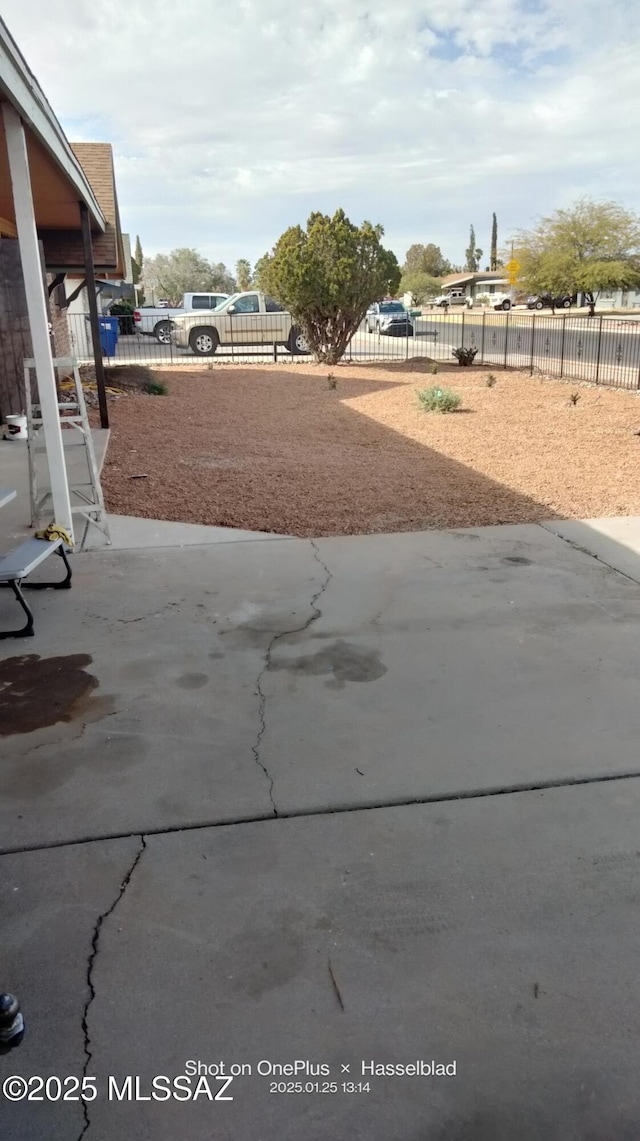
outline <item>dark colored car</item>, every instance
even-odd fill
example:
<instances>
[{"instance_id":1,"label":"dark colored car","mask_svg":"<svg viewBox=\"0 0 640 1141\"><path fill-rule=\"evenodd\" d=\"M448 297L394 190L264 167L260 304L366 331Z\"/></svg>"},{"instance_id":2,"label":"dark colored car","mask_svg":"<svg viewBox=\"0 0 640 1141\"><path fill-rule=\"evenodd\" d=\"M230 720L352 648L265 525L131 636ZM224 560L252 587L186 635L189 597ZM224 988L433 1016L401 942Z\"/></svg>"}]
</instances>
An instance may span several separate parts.
<instances>
[{"instance_id":1,"label":"dark colored car","mask_svg":"<svg viewBox=\"0 0 640 1141\"><path fill-rule=\"evenodd\" d=\"M402 302L393 300L374 303L367 312L365 328L368 333L375 332L379 334L392 335L412 336L414 331L411 316Z\"/></svg>"},{"instance_id":2,"label":"dark colored car","mask_svg":"<svg viewBox=\"0 0 640 1141\"><path fill-rule=\"evenodd\" d=\"M529 296L527 302L527 308L531 310L535 309L540 311L544 308L570 308L573 298L569 295L565 294L554 297L548 294Z\"/></svg>"}]
</instances>

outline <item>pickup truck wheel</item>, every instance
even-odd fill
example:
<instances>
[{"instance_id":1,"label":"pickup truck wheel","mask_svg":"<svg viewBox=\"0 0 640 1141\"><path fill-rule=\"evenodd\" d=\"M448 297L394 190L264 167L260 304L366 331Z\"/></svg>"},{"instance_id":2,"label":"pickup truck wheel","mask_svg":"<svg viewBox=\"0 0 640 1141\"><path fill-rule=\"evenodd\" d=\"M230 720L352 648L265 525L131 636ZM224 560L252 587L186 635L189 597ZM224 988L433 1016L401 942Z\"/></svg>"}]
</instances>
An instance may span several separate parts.
<instances>
[{"instance_id":1,"label":"pickup truck wheel","mask_svg":"<svg viewBox=\"0 0 640 1141\"><path fill-rule=\"evenodd\" d=\"M171 344L171 333L174 327L172 322L166 320L158 323L154 328L154 335L161 344Z\"/></svg>"},{"instance_id":2,"label":"pickup truck wheel","mask_svg":"<svg viewBox=\"0 0 640 1141\"><path fill-rule=\"evenodd\" d=\"M219 337L217 331L213 328L196 328L191 331L189 338L189 344L193 352L197 355L211 356L215 354L219 344Z\"/></svg>"},{"instance_id":3,"label":"pickup truck wheel","mask_svg":"<svg viewBox=\"0 0 640 1141\"><path fill-rule=\"evenodd\" d=\"M504 311L509 311L511 308L511 301L509 300L504 300L501 307Z\"/></svg>"},{"instance_id":4,"label":"pickup truck wheel","mask_svg":"<svg viewBox=\"0 0 640 1141\"><path fill-rule=\"evenodd\" d=\"M566 309L571 307L571 303L570 299L566 298L568 299L564 299L562 303L562 307Z\"/></svg>"},{"instance_id":5,"label":"pickup truck wheel","mask_svg":"<svg viewBox=\"0 0 640 1141\"><path fill-rule=\"evenodd\" d=\"M541 310L545 307L542 301L538 300L535 304L535 309L537 310Z\"/></svg>"},{"instance_id":6,"label":"pickup truck wheel","mask_svg":"<svg viewBox=\"0 0 640 1141\"><path fill-rule=\"evenodd\" d=\"M292 327L289 339L287 343L287 348L292 355L301 355L310 353L309 347L305 337L298 328Z\"/></svg>"}]
</instances>

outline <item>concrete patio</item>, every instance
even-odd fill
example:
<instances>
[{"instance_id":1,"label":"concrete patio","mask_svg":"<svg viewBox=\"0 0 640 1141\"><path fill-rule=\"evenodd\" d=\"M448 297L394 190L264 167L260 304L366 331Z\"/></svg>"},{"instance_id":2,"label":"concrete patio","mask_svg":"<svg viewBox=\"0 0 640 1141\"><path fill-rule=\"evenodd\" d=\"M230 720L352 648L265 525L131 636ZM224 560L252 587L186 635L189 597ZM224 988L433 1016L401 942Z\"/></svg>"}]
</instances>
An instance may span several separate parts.
<instances>
[{"instance_id":1,"label":"concrete patio","mask_svg":"<svg viewBox=\"0 0 640 1141\"><path fill-rule=\"evenodd\" d=\"M0 1103L4 1133L17 1141L113 1141L221 1140L504 1141L636 1139L640 1108L634 1064L640 1037L636 943L639 780L637 712L640 593L639 527L562 523L309 541L133 520L113 520L114 546L74 556L74 590L35 598L36 638L0 645L0 796L4 985L20 994L29 1026L23 1045L3 1062L3 1074L96 1076L100 1095L89 1103ZM108 1079L139 1075L144 1096L154 1075L184 1075L188 1060L252 1066L221 1093L233 1101L110 1101ZM456 1064L456 1076L370 1076L361 1063L416 1063ZM258 1063L308 1061L313 1069L290 1078L257 1072ZM270 1092L271 1082L285 1082L327 1083L326 1092ZM369 1083L368 1093L343 1091L342 1082ZM224 1084L209 1076L212 1097Z\"/></svg>"}]
</instances>

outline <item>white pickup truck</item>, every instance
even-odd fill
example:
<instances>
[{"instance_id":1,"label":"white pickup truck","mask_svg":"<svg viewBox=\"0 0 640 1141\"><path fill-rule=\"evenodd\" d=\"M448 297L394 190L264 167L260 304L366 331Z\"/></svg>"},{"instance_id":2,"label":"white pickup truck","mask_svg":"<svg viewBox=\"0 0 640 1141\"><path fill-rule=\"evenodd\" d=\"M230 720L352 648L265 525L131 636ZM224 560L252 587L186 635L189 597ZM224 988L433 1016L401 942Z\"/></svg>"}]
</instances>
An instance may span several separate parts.
<instances>
[{"instance_id":1,"label":"white pickup truck","mask_svg":"<svg viewBox=\"0 0 640 1141\"><path fill-rule=\"evenodd\" d=\"M154 336L161 344L169 344L171 339L171 333L174 327L171 318L193 312L209 312L215 309L230 296L223 293L200 293L188 292L183 295L181 306L176 308L166 307L141 307L136 309L133 316L135 331L143 335Z\"/></svg>"}]
</instances>

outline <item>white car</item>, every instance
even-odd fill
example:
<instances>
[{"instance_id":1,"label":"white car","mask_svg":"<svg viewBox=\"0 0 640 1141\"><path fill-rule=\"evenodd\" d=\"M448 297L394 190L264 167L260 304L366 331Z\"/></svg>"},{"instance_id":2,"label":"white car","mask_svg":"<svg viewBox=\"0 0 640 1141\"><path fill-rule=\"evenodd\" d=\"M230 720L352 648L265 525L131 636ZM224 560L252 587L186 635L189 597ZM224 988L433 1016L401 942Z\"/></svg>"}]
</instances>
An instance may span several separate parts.
<instances>
[{"instance_id":1,"label":"white car","mask_svg":"<svg viewBox=\"0 0 640 1141\"><path fill-rule=\"evenodd\" d=\"M172 319L173 329L171 335L172 342L178 347L191 349L198 356L212 356L220 346L265 346L282 345L292 354L308 354L310 350L302 333L293 323L290 314L273 298L255 290L234 294L210 313L190 313L177 316Z\"/></svg>"},{"instance_id":2,"label":"white car","mask_svg":"<svg viewBox=\"0 0 640 1141\"><path fill-rule=\"evenodd\" d=\"M153 336L162 344L170 344L174 316L193 311L208 311L214 309L228 298L229 294L219 293L198 293L188 292L183 295L181 306L174 308L169 307L169 302L163 301L158 302L157 306L147 306L136 308L133 315L134 324L136 332L143 335Z\"/></svg>"},{"instance_id":3,"label":"white car","mask_svg":"<svg viewBox=\"0 0 640 1141\"><path fill-rule=\"evenodd\" d=\"M509 311L514 304L511 293L495 293L489 295L489 305L495 310Z\"/></svg>"},{"instance_id":4,"label":"white car","mask_svg":"<svg viewBox=\"0 0 640 1141\"><path fill-rule=\"evenodd\" d=\"M473 307L473 299L467 296L463 290L452 290L433 300L432 304L438 307L448 308L450 306L464 306L469 309Z\"/></svg>"},{"instance_id":5,"label":"white car","mask_svg":"<svg viewBox=\"0 0 640 1141\"><path fill-rule=\"evenodd\" d=\"M410 315L402 302L395 300L374 303L369 307L365 320L365 330L369 333L376 332L380 335L388 335L399 334L405 336L414 336L413 322Z\"/></svg>"}]
</instances>

